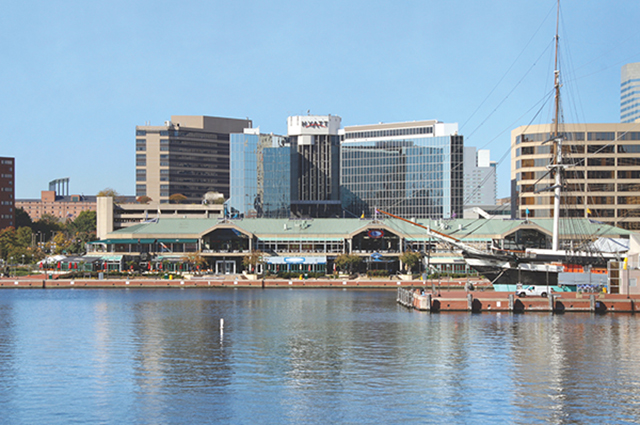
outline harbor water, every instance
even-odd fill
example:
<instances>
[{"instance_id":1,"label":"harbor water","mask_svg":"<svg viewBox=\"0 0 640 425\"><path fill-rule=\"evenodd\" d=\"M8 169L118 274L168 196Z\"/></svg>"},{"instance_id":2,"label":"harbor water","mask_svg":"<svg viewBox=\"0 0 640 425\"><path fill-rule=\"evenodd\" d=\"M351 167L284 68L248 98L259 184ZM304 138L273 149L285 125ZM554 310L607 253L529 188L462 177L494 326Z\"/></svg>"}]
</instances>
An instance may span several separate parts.
<instances>
[{"instance_id":1,"label":"harbor water","mask_svg":"<svg viewBox=\"0 0 640 425\"><path fill-rule=\"evenodd\" d=\"M637 423L640 419L640 316L628 314L572 314L450 313L432 314L408 310L396 304L396 291L321 289L103 289L25 290L0 290L0 424L112 424L275 423L279 424L350 423Z\"/></svg>"}]
</instances>

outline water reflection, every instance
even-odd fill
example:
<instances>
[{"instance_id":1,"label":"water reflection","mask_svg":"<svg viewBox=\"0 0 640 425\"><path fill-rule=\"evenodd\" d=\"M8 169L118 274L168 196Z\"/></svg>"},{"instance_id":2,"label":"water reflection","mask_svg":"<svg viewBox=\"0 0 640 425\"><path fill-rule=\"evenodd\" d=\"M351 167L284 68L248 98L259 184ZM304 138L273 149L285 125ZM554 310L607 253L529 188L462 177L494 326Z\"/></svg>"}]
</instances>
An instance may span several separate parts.
<instances>
[{"instance_id":1,"label":"water reflection","mask_svg":"<svg viewBox=\"0 0 640 425\"><path fill-rule=\"evenodd\" d=\"M162 424L206 422L237 423L375 423L438 422L455 423L488 422L531 423L635 422L640 418L638 387L640 375L636 362L640 339L637 317L629 315L465 314L432 314L407 311L395 304L395 293L380 291L302 290L29 290L0 291L0 408L4 413L1 423L62 423L77 422ZM224 339L220 335L219 318L225 318Z\"/></svg>"}]
</instances>

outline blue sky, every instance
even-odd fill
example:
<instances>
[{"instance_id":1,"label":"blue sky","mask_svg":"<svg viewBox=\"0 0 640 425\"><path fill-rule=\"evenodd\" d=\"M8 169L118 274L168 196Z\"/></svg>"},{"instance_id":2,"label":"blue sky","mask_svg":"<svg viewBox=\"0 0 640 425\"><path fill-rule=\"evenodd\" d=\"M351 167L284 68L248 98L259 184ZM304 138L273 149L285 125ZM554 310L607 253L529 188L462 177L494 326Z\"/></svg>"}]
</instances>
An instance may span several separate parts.
<instances>
[{"instance_id":1,"label":"blue sky","mask_svg":"<svg viewBox=\"0 0 640 425\"><path fill-rule=\"evenodd\" d=\"M508 152L511 128L530 123L539 102L551 88L552 44L555 27L555 0L501 0L395 1L256 2L111 0L107 2L68 1L46 2L27 0L5 2L0 17L0 100L0 156L16 157L16 198L37 198L52 179L70 177L70 193L93 195L108 186L127 196L135 194L134 135L135 125L160 125L172 115L209 115L251 119L263 132L285 134L287 116L310 113L340 115L344 125L435 119L446 122L458 122L467 146L490 149L492 159L497 161ZM561 4L561 59L566 95L564 114L566 122L619 122L620 66L640 60L640 1L568 0ZM510 162L508 153L498 168L498 197L509 196ZM545 109L534 123L549 122L551 111Z\"/></svg>"}]
</instances>

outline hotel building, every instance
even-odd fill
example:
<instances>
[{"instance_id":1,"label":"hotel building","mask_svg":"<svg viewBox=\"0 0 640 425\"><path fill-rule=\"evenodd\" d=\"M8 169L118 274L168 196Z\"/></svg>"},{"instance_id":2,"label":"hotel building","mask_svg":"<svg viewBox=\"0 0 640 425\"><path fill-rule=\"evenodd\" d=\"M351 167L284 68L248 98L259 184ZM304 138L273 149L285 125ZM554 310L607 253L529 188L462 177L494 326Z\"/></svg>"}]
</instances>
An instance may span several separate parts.
<instances>
[{"instance_id":1,"label":"hotel building","mask_svg":"<svg viewBox=\"0 0 640 425\"><path fill-rule=\"evenodd\" d=\"M15 220L15 159L7 157L0 157L0 229L2 229L16 225Z\"/></svg>"},{"instance_id":2,"label":"hotel building","mask_svg":"<svg viewBox=\"0 0 640 425\"><path fill-rule=\"evenodd\" d=\"M201 203L204 194L210 191L216 191L223 194L225 198L229 198L229 137L230 133L239 133L252 126L251 120L200 116L172 116L170 121L165 122L165 126L136 126L136 196L148 196L155 202L168 203L170 195L181 194L187 197L187 202Z\"/></svg>"},{"instance_id":3,"label":"hotel building","mask_svg":"<svg viewBox=\"0 0 640 425\"><path fill-rule=\"evenodd\" d=\"M457 134L457 124L447 124L433 120L385 124L351 126L343 128L341 144L341 175L342 207L353 217L373 217L377 208L405 218L447 218L462 217L463 195L463 137Z\"/></svg>"},{"instance_id":4,"label":"hotel building","mask_svg":"<svg viewBox=\"0 0 640 425\"><path fill-rule=\"evenodd\" d=\"M561 202L561 217L584 217L631 230L640 229L640 127L636 124L563 124L561 131L565 136L563 143L564 162L571 164L565 171ZM551 162L553 144L548 142L552 128L550 124L517 127L511 134L511 156L512 206L518 218L549 218L553 216L553 192L540 190L554 186L553 178L549 176L547 166Z\"/></svg>"},{"instance_id":5,"label":"hotel building","mask_svg":"<svg viewBox=\"0 0 640 425\"><path fill-rule=\"evenodd\" d=\"M288 138L291 149L291 211L294 216L305 217L337 217L341 216L340 185L340 137L338 133L341 125L341 118L337 116L327 115L288 116Z\"/></svg>"}]
</instances>

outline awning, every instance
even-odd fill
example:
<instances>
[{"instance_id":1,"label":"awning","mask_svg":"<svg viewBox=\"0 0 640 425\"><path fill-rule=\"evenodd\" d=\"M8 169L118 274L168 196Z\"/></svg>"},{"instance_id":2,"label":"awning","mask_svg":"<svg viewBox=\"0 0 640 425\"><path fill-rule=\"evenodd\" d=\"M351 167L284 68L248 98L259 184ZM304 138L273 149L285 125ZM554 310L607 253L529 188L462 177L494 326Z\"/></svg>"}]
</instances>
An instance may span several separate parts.
<instances>
[{"instance_id":1,"label":"awning","mask_svg":"<svg viewBox=\"0 0 640 425\"><path fill-rule=\"evenodd\" d=\"M123 255L103 255L99 258L102 260L107 261L121 261L123 257Z\"/></svg>"},{"instance_id":2,"label":"awning","mask_svg":"<svg viewBox=\"0 0 640 425\"><path fill-rule=\"evenodd\" d=\"M109 245L114 244L143 244L164 243L197 243L199 239L179 239L181 238L165 239L167 238L157 239L142 238L138 239L108 239L89 242L92 244L105 244Z\"/></svg>"},{"instance_id":3,"label":"awning","mask_svg":"<svg viewBox=\"0 0 640 425\"><path fill-rule=\"evenodd\" d=\"M335 238L313 237L299 236L297 237L285 237L273 238L265 237L267 238L258 237L258 242L292 242L296 243L315 242L340 242L344 241L344 238Z\"/></svg>"},{"instance_id":4,"label":"awning","mask_svg":"<svg viewBox=\"0 0 640 425\"><path fill-rule=\"evenodd\" d=\"M318 256L308 257L298 256L284 257L275 256L271 257L266 257L266 262L269 264L303 264L307 265L316 264L326 264L327 260L327 256Z\"/></svg>"}]
</instances>

